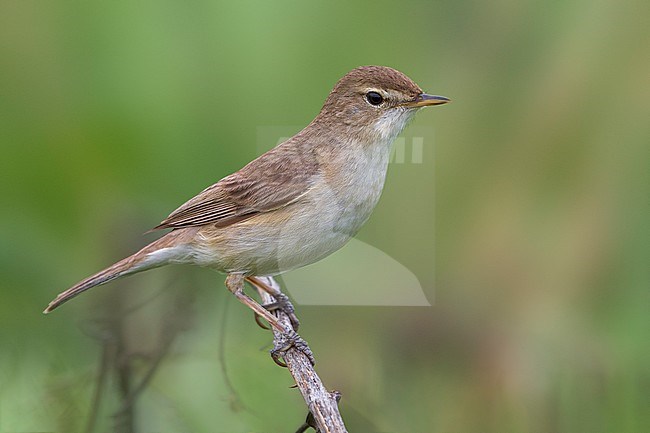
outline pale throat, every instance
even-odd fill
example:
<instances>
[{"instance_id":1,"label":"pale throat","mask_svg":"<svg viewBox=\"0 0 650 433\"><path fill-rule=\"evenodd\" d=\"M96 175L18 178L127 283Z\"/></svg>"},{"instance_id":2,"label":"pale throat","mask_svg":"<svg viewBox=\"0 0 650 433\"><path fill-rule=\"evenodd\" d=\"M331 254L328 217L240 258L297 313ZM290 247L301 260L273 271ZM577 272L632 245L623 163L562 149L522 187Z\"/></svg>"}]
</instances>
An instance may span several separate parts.
<instances>
[{"instance_id":1,"label":"pale throat","mask_svg":"<svg viewBox=\"0 0 650 433\"><path fill-rule=\"evenodd\" d=\"M408 124L418 110L416 109L394 108L386 111L376 120L373 126L374 132L376 132L379 139L384 142L385 145L389 146Z\"/></svg>"}]
</instances>

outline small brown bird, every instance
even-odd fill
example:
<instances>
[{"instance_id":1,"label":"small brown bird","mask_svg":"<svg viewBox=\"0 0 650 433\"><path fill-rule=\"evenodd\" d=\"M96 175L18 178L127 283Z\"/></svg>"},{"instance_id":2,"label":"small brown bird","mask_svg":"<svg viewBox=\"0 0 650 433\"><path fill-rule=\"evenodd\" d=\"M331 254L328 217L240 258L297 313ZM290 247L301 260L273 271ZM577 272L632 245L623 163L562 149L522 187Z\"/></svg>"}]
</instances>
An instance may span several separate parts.
<instances>
[{"instance_id":1,"label":"small brown bird","mask_svg":"<svg viewBox=\"0 0 650 433\"><path fill-rule=\"evenodd\" d=\"M425 94L412 80L397 70L379 66L365 66L354 69L338 81L315 119L304 129L239 170L209 187L174 211L154 229L172 230L134 254L91 276L58 295L43 312L48 313L73 297L91 288L125 276L172 263L186 263L213 268L227 274L226 285L233 294L279 330L284 330L267 310L243 292L245 278L277 297L283 297L254 277L276 275L317 261L342 247L361 227L371 214L381 194L388 166L391 143L420 108L450 102L446 97Z\"/></svg>"}]
</instances>

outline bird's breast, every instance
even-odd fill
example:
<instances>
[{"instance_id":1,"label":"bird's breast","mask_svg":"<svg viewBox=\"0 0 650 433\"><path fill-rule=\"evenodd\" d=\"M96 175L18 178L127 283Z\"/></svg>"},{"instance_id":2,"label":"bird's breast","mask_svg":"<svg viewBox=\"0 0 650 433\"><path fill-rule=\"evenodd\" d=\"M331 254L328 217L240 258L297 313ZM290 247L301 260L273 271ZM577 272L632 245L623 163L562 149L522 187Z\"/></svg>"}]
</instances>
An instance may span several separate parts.
<instances>
[{"instance_id":1,"label":"bird's breast","mask_svg":"<svg viewBox=\"0 0 650 433\"><path fill-rule=\"evenodd\" d=\"M339 230L354 235L368 218L374 209L380 197L384 185L390 154L390 144L372 145L362 145L354 143L358 151L353 153L342 153L323 170L323 181L319 190L326 202L321 204L329 209L329 213L335 217L336 221L335 227Z\"/></svg>"}]
</instances>

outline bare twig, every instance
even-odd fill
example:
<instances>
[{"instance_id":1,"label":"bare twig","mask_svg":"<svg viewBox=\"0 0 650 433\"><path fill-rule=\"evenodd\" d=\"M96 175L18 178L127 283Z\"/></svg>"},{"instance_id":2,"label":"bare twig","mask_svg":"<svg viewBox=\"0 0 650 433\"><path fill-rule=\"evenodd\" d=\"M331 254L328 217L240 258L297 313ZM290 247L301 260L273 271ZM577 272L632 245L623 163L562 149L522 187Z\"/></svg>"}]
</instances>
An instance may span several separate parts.
<instances>
[{"instance_id":1,"label":"bare twig","mask_svg":"<svg viewBox=\"0 0 650 433\"><path fill-rule=\"evenodd\" d=\"M128 411L134 405L140 394L144 391L151 381L165 357L168 355L175 340L180 333L187 328L186 322L190 313L190 307L194 300L193 293L182 292L178 294L172 304L172 311L166 315L174 319L165 322L163 326L158 347L154 353L146 357L150 359L150 365L146 372L138 384L132 387L129 393L123 397L121 406L113 416L118 416ZM123 362L129 362L134 358L134 354L129 354ZM127 314L135 310L131 309L124 312Z\"/></svg>"},{"instance_id":2,"label":"bare twig","mask_svg":"<svg viewBox=\"0 0 650 433\"><path fill-rule=\"evenodd\" d=\"M92 400L90 413L88 417L85 433L92 433L95 429L97 419L101 405L102 398L104 394L108 375L110 369L110 365L114 356L114 343L109 336L105 336L102 340L102 353L96 381L95 389Z\"/></svg>"},{"instance_id":3,"label":"bare twig","mask_svg":"<svg viewBox=\"0 0 650 433\"><path fill-rule=\"evenodd\" d=\"M308 356L304 353L291 347L283 357L283 358L301 393L320 433L348 433L339 412L337 402L340 395L338 392L329 392L325 387L313 367ZM279 284L271 277L255 277L255 279L272 288L280 290ZM292 329L289 317L279 310L275 312L280 322L288 330ZM256 286L264 303L271 303L276 300L269 294ZM274 329L274 340L281 338L281 334Z\"/></svg>"}]
</instances>

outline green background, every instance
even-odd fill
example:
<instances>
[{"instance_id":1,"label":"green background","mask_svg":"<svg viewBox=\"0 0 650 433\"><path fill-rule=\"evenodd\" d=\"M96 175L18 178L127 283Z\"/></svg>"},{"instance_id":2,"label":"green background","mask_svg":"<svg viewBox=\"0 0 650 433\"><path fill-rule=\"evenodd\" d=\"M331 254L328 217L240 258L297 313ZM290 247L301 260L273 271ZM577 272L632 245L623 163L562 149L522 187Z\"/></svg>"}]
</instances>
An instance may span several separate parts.
<instances>
[{"instance_id":1,"label":"green background","mask_svg":"<svg viewBox=\"0 0 650 433\"><path fill-rule=\"evenodd\" d=\"M403 71L428 92L452 97L454 103L422 111L405 134L407 159L391 165L382 201L357 238L389 255L416 275L432 307L297 306L304 335L317 356L317 369L328 387L342 391L341 411L352 432L650 432L650 243L649 204L650 134L650 3L644 0L287 2L57 1L8 0L0 3L0 195L2 203L0 227L0 432L86 432L99 371L106 374L93 431L127 431L125 419L113 416L121 404L120 385L134 387L157 357L163 359L131 410L136 432L294 432L307 413L287 371L277 368L265 354L271 338L223 288L223 277L207 269L175 267L153 271L92 291L47 317L40 312L55 294L156 237L142 234L203 188L244 165L274 143L260 142L260 131L272 126L294 133L314 117L331 87L346 71L363 64L389 65ZM409 142L419 133L424 144L421 164L409 160ZM102 368L102 349L111 362Z\"/></svg>"}]
</instances>

